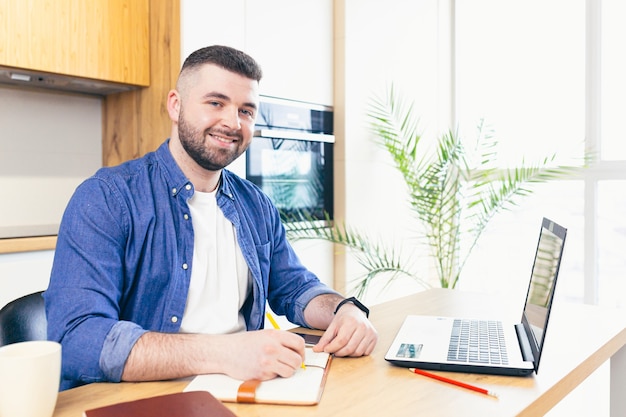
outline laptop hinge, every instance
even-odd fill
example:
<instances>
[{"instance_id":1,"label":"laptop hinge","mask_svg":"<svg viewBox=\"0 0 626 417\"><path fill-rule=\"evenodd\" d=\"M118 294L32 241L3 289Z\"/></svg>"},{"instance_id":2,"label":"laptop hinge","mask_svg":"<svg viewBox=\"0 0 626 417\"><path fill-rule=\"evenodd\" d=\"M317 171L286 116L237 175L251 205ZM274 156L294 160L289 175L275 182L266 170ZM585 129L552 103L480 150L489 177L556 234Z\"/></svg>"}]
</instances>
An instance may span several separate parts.
<instances>
[{"instance_id":1,"label":"laptop hinge","mask_svg":"<svg viewBox=\"0 0 626 417\"><path fill-rule=\"evenodd\" d=\"M517 334L517 337L522 355L524 361L534 362L534 357L532 351L526 332L525 332L523 324L520 323L515 325L515 329Z\"/></svg>"}]
</instances>

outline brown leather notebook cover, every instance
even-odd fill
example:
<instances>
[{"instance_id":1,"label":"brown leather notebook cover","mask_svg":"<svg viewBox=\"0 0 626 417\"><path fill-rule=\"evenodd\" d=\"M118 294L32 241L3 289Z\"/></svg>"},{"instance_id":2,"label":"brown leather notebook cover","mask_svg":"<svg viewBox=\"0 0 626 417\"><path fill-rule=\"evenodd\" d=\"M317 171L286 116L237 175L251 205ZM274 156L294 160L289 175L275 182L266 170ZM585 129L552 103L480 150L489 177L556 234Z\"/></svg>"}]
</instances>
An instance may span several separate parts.
<instances>
[{"instance_id":1,"label":"brown leather notebook cover","mask_svg":"<svg viewBox=\"0 0 626 417\"><path fill-rule=\"evenodd\" d=\"M153 397L110 405L85 411L83 416L88 417L201 417L237 417L234 413L224 406L221 402L208 392L204 391L190 391Z\"/></svg>"}]
</instances>

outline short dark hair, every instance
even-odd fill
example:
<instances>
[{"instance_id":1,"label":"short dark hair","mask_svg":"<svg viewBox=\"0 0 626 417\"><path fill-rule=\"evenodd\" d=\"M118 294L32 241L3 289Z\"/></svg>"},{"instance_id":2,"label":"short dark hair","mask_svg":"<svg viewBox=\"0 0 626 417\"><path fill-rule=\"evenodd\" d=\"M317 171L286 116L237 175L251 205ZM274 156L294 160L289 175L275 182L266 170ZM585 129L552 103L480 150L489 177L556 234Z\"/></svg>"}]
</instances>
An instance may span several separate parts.
<instances>
[{"instance_id":1,"label":"short dark hair","mask_svg":"<svg viewBox=\"0 0 626 417\"><path fill-rule=\"evenodd\" d=\"M262 77L262 70L258 63L251 57L245 53L234 48L220 45L214 45L199 49L188 56L181 69L181 74L188 71L205 64L214 64L224 69L246 77L252 80L260 81Z\"/></svg>"}]
</instances>

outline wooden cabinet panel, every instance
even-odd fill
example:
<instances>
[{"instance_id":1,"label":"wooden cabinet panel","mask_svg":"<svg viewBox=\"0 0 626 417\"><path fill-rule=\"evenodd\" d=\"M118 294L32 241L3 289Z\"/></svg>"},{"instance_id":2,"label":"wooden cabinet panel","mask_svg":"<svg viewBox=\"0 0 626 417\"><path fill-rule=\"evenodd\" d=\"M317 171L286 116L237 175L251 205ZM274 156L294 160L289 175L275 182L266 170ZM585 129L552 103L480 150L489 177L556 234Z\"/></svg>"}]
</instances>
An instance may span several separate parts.
<instances>
[{"instance_id":1,"label":"wooden cabinet panel","mask_svg":"<svg viewBox=\"0 0 626 417\"><path fill-rule=\"evenodd\" d=\"M148 56L151 61L144 66L150 71L150 86L125 92L107 95L103 99L103 128L102 149L103 165L111 166L142 155L157 148L169 135L171 125L165 105L168 90L174 87L180 67L180 0L149 0L149 46L150 50ZM56 248L56 236L0 239L0 254L18 252L39 251ZM13 1L0 0L0 58L5 53L7 45L3 38L7 4ZM101 0L85 0L85 4L90 2L97 3ZM31 4L37 1L23 0ZM66 3L70 0L57 0ZM22 0L13 0L17 4ZM133 0L137 2L148 0Z\"/></svg>"},{"instance_id":2,"label":"wooden cabinet panel","mask_svg":"<svg viewBox=\"0 0 626 417\"><path fill-rule=\"evenodd\" d=\"M156 149L170 134L171 124L166 107L167 94L175 85L181 63L180 50L180 0L150 0L150 72L151 84L149 88L107 95L104 100L103 162L104 166L112 166L128 160L136 158Z\"/></svg>"},{"instance_id":3,"label":"wooden cabinet panel","mask_svg":"<svg viewBox=\"0 0 626 417\"><path fill-rule=\"evenodd\" d=\"M46 72L141 86L150 85L149 50L149 19L150 5L148 0L0 0L0 65Z\"/></svg>"}]
</instances>

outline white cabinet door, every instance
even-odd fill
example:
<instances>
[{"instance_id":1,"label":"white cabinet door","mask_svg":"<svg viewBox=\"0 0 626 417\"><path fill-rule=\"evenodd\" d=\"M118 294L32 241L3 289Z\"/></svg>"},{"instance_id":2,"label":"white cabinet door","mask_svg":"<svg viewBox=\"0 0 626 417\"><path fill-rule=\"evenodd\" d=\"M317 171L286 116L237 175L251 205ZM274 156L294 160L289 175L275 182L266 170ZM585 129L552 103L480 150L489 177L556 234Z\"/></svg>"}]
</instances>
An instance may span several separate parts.
<instances>
[{"instance_id":1,"label":"white cabinet door","mask_svg":"<svg viewBox=\"0 0 626 417\"><path fill-rule=\"evenodd\" d=\"M188 55L200 48L216 44L229 46L245 51L245 19L246 0L181 0L181 64Z\"/></svg>"},{"instance_id":2,"label":"white cabinet door","mask_svg":"<svg viewBox=\"0 0 626 417\"><path fill-rule=\"evenodd\" d=\"M333 0L257 0L246 2L246 50L262 65L264 77L261 83L261 94L328 105L333 105Z\"/></svg>"},{"instance_id":3,"label":"white cabinet door","mask_svg":"<svg viewBox=\"0 0 626 417\"><path fill-rule=\"evenodd\" d=\"M245 51L258 61L263 69L264 75L260 85L262 94L272 96L329 105L333 105L333 0L233 0L226 2L219 0L181 0L182 60L198 48L214 44L228 45Z\"/></svg>"}]
</instances>

